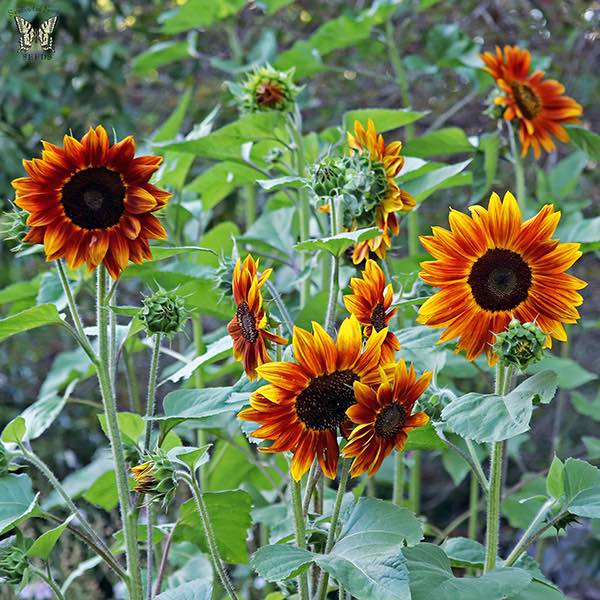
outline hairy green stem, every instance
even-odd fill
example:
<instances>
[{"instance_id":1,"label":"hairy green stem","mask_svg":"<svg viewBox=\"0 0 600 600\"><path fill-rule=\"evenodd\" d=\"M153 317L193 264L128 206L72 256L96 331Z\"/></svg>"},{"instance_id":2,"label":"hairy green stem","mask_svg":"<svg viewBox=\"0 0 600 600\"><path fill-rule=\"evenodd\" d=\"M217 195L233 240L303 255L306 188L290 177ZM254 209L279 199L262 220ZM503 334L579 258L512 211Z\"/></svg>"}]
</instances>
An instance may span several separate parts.
<instances>
[{"instance_id":1,"label":"hairy green stem","mask_svg":"<svg viewBox=\"0 0 600 600\"><path fill-rule=\"evenodd\" d=\"M396 451L394 459L394 468L393 491L393 503L398 506L402 506L404 501L405 470L404 457L403 453Z\"/></svg>"},{"instance_id":2,"label":"hairy green stem","mask_svg":"<svg viewBox=\"0 0 600 600\"><path fill-rule=\"evenodd\" d=\"M127 569L130 577L129 584L129 590L130 600L142 600L142 586L137 539L137 524L132 522L130 511L128 482L122 441L118 423L116 400L113 391L110 375L108 325L108 307L106 297L106 268L102 265L97 268L97 317L99 360L96 369L102 397L106 421L107 433L110 443L114 463L118 497L124 535L127 563Z\"/></svg>"},{"instance_id":3,"label":"hairy green stem","mask_svg":"<svg viewBox=\"0 0 600 600\"><path fill-rule=\"evenodd\" d=\"M199 315L194 315L192 319L194 344L197 356L201 356L206 350L206 345L203 338L203 328L202 317ZM194 371L194 384L196 388L200 389L204 387L204 375L203 366L201 365ZM196 431L196 443L199 448L207 444L207 435L206 430L199 427ZM201 465L198 469L201 490L205 488L207 481L207 473L205 465Z\"/></svg>"},{"instance_id":4,"label":"hairy green stem","mask_svg":"<svg viewBox=\"0 0 600 600\"><path fill-rule=\"evenodd\" d=\"M84 329L74 297L71 290L62 260L56 260L57 269L63 290L66 296L68 308L76 330L83 339L89 343L89 341L84 331Z\"/></svg>"},{"instance_id":5,"label":"hairy green stem","mask_svg":"<svg viewBox=\"0 0 600 600\"><path fill-rule=\"evenodd\" d=\"M34 574L48 584L55 596L59 600L66 600L60 588L56 583L53 578L42 571L42 570L32 566L30 566L29 569Z\"/></svg>"},{"instance_id":6,"label":"hairy green stem","mask_svg":"<svg viewBox=\"0 0 600 600\"><path fill-rule=\"evenodd\" d=\"M330 525L326 542L325 550L325 554L330 553L336 540L340 513L343 499L346 489L351 464L351 460L347 459L342 459L342 467ZM327 590L329 578L329 574L322 570L319 580L317 590L315 597L318 600L325 600L327 594Z\"/></svg>"},{"instance_id":7,"label":"hairy green stem","mask_svg":"<svg viewBox=\"0 0 600 600\"><path fill-rule=\"evenodd\" d=\"M147 539L146 562L147 560L146 569L146 600L152 600L153 596L153 552L154 548L153 539L153 532L155 517L154 510L152 504L148 502L147 509Z\"/></svg>"},{"instance_id":8,"label":"hairy green stem","mask_svg":"<svg viewBox=\"0 0 600 600\"><path fill-rule=\"evenodd\" d=\"M501 514L502 475L504 468L504 440L492 444L490 459L490 466L489 489L487 508L486 531L486 550L484 568L485 573L495 568L498 551L500 518ZM499 361L496 368L496 374L495 395L504 396L508 391L512 374L512 367L505 367Z\"/></svg>"},{"instance_id":9,"label":"hairy green stem","mask_svg":"<svg viewBox=\"0 0 600 600\"><path fill-rule=\"evenodd\" d=\"M416 450L413 454L413 461L410 469L409 488L409 501L410 509L417 515L420 511L421 489L421 466L422 456L420 451Z\"/></svg>"},{"instance_id":10,"label":"hairy green stem","mask_svg":"<svg viewBox=\"0 0 600 600\"><path fill-rule=\"evenodd\" d=\"M292 503L294 518L296 546L301 549L306 549L305 521L301 496L301 482L298 482L292 477L290 468L290 488L292 499ZM308 600L309 596L308 591L308 575L306 570L298 575L297 579L299 596L300 600Z\"/></svg>"},{"instance_id":11,"label":"hairy green stem","mask_svg":"<svg viewBox=\"0 0 600 600\"><path fill-rule=\"evenodd\" d=\"M555 504L555 499L548 499L542 506L519 541L510 553L505 562L506 566L512 566L526 550L531 544L533 539L540 534L538 529L546 517L551 508Z\"/></svg>"},{"instance_id":12,"label":"hairy green stem","mask_svg":"<svg viewBox=\"0 0 600 600\"><path fill-rule=\"evenodd\" d=\"M526 195L525 176L522 158L517 148L513 126L509 121L505 124L507 125L509 141L512 156L515 179L516 193L517 200L523 208L526 204L527 200Z\"/></svg>"},{"instance_id":13,"label":"hairy green stem","mask_svg":"<svg viewBox=\"0 0 600 600\"><path fill-rule=\"evenodd\" d=\"M468 530L468 537L473 540L477 540L478 527L479 501L479 483L476 475L472 472L470 475L469 515Z\"/></svg>"},{"instance_id":14,"label":"hairy green stem","mask_svg":"<svg viewBox=\"0 0 600 600\"><path fill-rule=\"evenodd\" d=\"M231 600L238 600L238 597L224 566L217 545L215 536L207 509L201 491L193 474L184 476L184 480L190 488L198 514L200 518L205 535L213 567L218 576L223 587Z\"/></svg>"},{"instance_id":15,"label":"hairy green stem","mask_svg":"<svg viewBox=\"0 0 600 600\"><path fill-rule=\"evenodd\" d=\"M319 467L317 460L315 459L312 464L309 472L302 506L303 517L306 518L310 505L310 501L317 486L318 481L322 475L322 471Z\"/></svg>"},{"instance_id":16,"label":"hairy green stem","mask_svg":"<svg viewBox=\"0 0 600 600\"><path fill-rule=\"evenodd\" d=\"M285 325L289 335L292 336L294 326L293 321L279 293L271 281L267 280L265 282L265 286L269 292L278 309L280 317Z\"/></svg>"},{"instance_id":17,"label":"hairy green stem","mask_svg":"<svg viewBox=\"0 0 600 600\"><path fill-rule=\"evenodd\" d=\"M149 375L147 395L146 414L143 451L149 452L152 432L152 422L151 418L154 417L156 406L156 389L158 368L160 353L161 333L156 333L153 338L153 348L150 366Z\"/></svg>"},{"instance_id":18,"label":"hairy green stem","mask_svg":"<svg viewBox=\"0 0 600 600\"><path fill-rule=\"evenodd\" d=\"M331 274L328 303L325 321L325 330L332 336L335 326L335 321L339 290L339 256L333 255L331 259ZM338 227L339 220L337 212L339 207L335 201L334 196L330 198L331 237L339 234Z\"/></svg>"}]
</instances>

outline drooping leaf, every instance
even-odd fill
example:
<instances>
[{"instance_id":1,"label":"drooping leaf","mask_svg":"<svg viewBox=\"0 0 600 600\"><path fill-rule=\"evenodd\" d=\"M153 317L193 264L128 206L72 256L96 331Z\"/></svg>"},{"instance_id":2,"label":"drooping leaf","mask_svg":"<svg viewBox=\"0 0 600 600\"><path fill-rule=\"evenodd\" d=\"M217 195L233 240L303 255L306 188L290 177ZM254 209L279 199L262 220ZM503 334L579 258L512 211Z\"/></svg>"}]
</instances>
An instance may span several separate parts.
<instances>
[{"instance_id":1,"label":"drooping leaf","mask_svg":"<svg viewBox=\"0 0 600 600\"><path fill-rule=\"evenodd\" d=\"M571 358L565 358L552 355L546 355L541 361L530 366L527 370L527 374L534 374L542 371L549 370L553 371L557 376L558 380L558 387L570 390L581 386L598 378L597 374L588 371Z\"/></svg>"},{"instance_id":2,"label":"drooping leaf","mask_svg":"<svg viewBox=\"0 0 600 600\"><path fill-rule=\"evenodd\" d=\"M295 245L294 248L300 251L309 251L313 252L319 250L326 251L336 256L340 256L349 248L357 243L371 239L381 234L381 230L375 227L362 229L354 231L341 233L334 236L317 239L306 240Z\"/></svg>"},{"instance_id":3,"label":"drooping leaf","mask_svg":"<svg viewBox=\"0 0 600 600\"><path fill-rule=\"evenodd\" d=\"M190 57L190 49L187 41L165 41L153 45L147 50L135 57L132 67L135 74L142 75L162 66L174 62Z\"/></svg>"},{"instance_id":4,"label":"drooping leaf","mask_svg":"<svg viewBox=\"0 0 600 600\"><path fill-rule=\"evenodd\" d=\"M433 169L418 177L413 178L401 184L402 188L413 195L418 204L422 202L437 190L463 185L467 185L471 183L472 177L470 173L462 173L470 163L471 159L452 165L442 165L438 168Z\"/></svg>"},{"instance_id":5,"label":"drooping leaf","mask_svg":"<svg viewBox=\"0 0 600 600\"><path fill-rule=\"evenodd\" d=\"M600 469L582 460L570 458L565 461L563 473L566 502L566 507L570 513L583 517L596 518L600 518Z\"/></svg>"},{"instance_id":6,"label":"drooping leaf","mask_svg":"<svg viewBox=\"0 0 600 600\"><path fill-rule=\"evenodd\" d=\"M16 522L33 511L35 507L37 496L34 496L31 480L27 474L16 474L10 473L0 478L0 535L11 529Z\"/></svg>"},{"instance_id":7,"label":"drooping leaf","mask_svg":"<svg viewBox=\"0 0 600 600\"><path fill-rule=\"evenodd\" d=\"M44 532L35 540L27 552L28 557L39 558L45 561L47 561L55 545L74 516L75 515L70 515L64 522L56 527Z\"/></svg>"},{"instance_id":8,"label":"drooping leaf","mask_svg":"<svg viewBox=\"0 0 600 600\"><path fill-rule=\"evenodd\" d=\"M582 127L574 125L567 125L566 127L571 139L571 143L580 149L588 155L591 160L600 161L600 135L593 132Z\"/></svg>"},{"instance_id":9,"label":"drooping leaf","mask_svg":"<svg viewBox=\"0 0 600 600\"><path fill-rule=\"evenodd\" d=\"M34 329L45 325L62 323L61 317L55 305L53 304L42 304L24 310L18 313L0 320L0 341L1 341L13 335Z\"/></svg>"}]
</instances>

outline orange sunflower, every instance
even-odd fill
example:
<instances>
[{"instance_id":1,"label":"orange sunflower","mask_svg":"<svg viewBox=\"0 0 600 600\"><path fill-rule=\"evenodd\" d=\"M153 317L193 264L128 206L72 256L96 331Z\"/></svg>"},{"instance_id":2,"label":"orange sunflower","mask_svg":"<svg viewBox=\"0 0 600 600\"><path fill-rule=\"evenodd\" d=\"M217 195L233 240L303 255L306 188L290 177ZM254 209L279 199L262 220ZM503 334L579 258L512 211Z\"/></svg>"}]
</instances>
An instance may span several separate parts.
<instances>
[{"instance_id":1,"label":"orange sunflower","mask_svg":"<svg viewBox=\"0 0 600 600\"><path fill-rule=\"evenodd\" d=\"M415 207L416 203L414 198L407 192L399 188L395 179L404 164L404 159L400 154L402 143L397 140L386 145L381 134L377 134L373 121L369 118L366 130L358 120L354 124L354 136L348 131L347 138L350 152L367 153L372 162L382 164L385 170L387 182L387 190L383 200L376 210L375 225L381 229L383 233L375 238L356 244L353 254L353 264L359 264L369 256L369 252L373 252L381 259L385 258L387 250L391 245L390 230L394 236L399 234L399 224L396 212L407 212Z\"/></svg>"},{"instance_id":2,"label":"orange sunflower","mask_svg":"<svg viewBox=\"0 0 600 600\"><path fill-rule=\"evenodd\" d=\"M386 377L376 389L358 381L354 382L354 388L356 403L347 410L348 417L357 425L351 432L348 443L342 450L343 457L354 458L351 468L351 476L356 477L367 471L372 476L380 467L383 461L394 448L398 451L403 450L409 432L428 423L429 417L423 412L412 413L416 402L431 382L431 372L426 372L417 380L413 364L408 370L404 361L400 360L395 367L389 382Z\"/></svg>"},{"instance_id":3,"label":"orange sunflower","mask_svg":"<svg viewBox=\"0 0 600 600\"><path fill-rule=\"evenodd\" d=\"M152 257L148 240L166 238L166 231L158 219L152 214L165 206L171 195L148 182L159 166L163 158L156 156L142 156L134 158L135 146L134 139L130 136L110 146L106 130L101 126L89 129L80 141L68 135L64 135L64 148L43 141L42 158L22 161L29 176L13 180L12 184L16 191L15 204L30 213L26 223L30 228L23 241L43 244L47 261L65 257L72 270L86 263L90 272L103 262L112 277L116 279L130 260L138 264Z\"/></svg>"},{"instance_id":4,"label":"orange sunflower","mask_svg":"<svg viewBox=\"0 0 600 600\"><path fill-rule=\"evenodd\" d=\"M374 329L378 332L387 327L391 319L398 310L390 308L393 297L392 283L386 285L384 273L374 260L368 260L365 269L362 274L362 278L352 278L350 282L353 294L344 296L344 302L348 311L357 317L358 321L364 326L364 336L369 337ZM394 333L389 330L382 347L381 353L382 363L394 362L394 352L400 349L400 344Z\"/></svg>"},{"instance_id":5,"label":"orange sunflower","mask_svg":"<svg viewBox=\"0 0 600 600\"><path fill-rule=\"evenodd\" d=\"M450 231L439 227L432 227L433 235L419 238L424 247L437 260L421 263L421 277L426 283L441 289L421 306L417 320L425 325L445 329L439 342L458 337L457 351L466 350L468 360L472 360L485 350L490 366L497 360L492 350L495 334L504 331L513 316L522 322L535 322L547 336L549 346L553 337L561 341L568 339L563 324L576 322L579 317L576 307L582 304L582 298L577 291L588 284L566 272L581 255L578 243L560 243L552 237L561 216L551 205L545 205L532 219L522 222L519 207L513 195L507 192L502 202L495 192L490 198L488 210L481 206L470 206L471 217L452 209L449 216Z\"/></svg>"},{"instance_id":6,"label":"orange sunflower","mask_svg":"<svg viewBox=\"0 0 600 600\"><path fill-rule=\"evenodd\" d=\"M299 481L308 470L316 456L325 475L331 479L335 478L339 459L338 430L346 435L349 424L345 411L356 402L352 384L357 381L369 384L379 383L381 347L387 334L387 329L372 333L363 347L360 324L355 316L343 320L335 342L321 326L313 322L313 334L298 327L294 328L293 345L295 362L270 362L257 368L258 374L270 383L251 394L249 407L238 414L240 419L258 423L262 426L252 434L257 438L274 440L269 448L260 448L265 452L293 451L291 470L294 480Z\"/></svg>"},{"instance_id":7,"label":"orange sunflower","mask_svg":"<svg viewBox=\"0 0 600 600\"><path fill-rule=\"evenodd\" d=\"M254 380L256 376L256 370L258 366L270 361L267 346L267 341L279 344L287 344L287 340L266 330L267 316L262 305L262 295L260 289L271 274L272 269L266 269L259 277L257 272L259 261L255 261L249 254L241 265L239 258L233 271L232 286L234 300L237 306L236 313L227 326L228 332L233 340L233 350L235 358L243 363L245 372L250 380Z\"/></svg>"},{"instance_id":8,"label":"orange sunflower","mask_svg":"<svg viewBox=\"0 0 600 600\"><path fill-rule=\"evenodd\" d=\"M578 122L577 118L582 114L582 107L571 97L564 95L565 87L558 81L544 78L544 72L538 70L529 75L531 59L529 51L515 46L504 46L504 52L496 46L496 55L487 52L481 55L487 70L496 81L497 85L504 94L495 100L496 104L506 107L503 117L508 121L517 118L519 125L519 137L522 147L522 155L526 156L531 145L535 158L539 158L542 146L548 153L556 149L551 135L568 144L570 138L562 124Z\"/></svg>"}]
</instances>

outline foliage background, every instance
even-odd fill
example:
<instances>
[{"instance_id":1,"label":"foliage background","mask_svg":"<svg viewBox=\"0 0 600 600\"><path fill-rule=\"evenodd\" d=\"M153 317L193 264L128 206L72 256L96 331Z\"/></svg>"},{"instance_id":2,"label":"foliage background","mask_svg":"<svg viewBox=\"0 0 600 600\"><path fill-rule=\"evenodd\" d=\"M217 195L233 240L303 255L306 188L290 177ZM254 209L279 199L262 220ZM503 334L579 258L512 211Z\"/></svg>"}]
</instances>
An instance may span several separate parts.
<instances>
[{"instance_id":1,"label":"foliage background","mask_svg":"<svg viewBox=\"0 0 600 600\"><path fill-rule=\"evenodd\" d=\"M57 142L69 128L78 136L89 126L100 122L121 137L132 131L143 145L172 112L184 94L191 94L183 131L204 119L219 103L219 126L236 118L237 112L224 80L234 80L251 65L269 61L282 68L295 65L280 54L333 20L369 9L366 1L245 2L221 0L205 4L196 31L164 26L184 2L48 1L49 14L59 14L53 60L25 63L17 53L17 35L9 12L23 7L15 0L0 2L0 196L6 209L12 196L9 180L22 175L20 160L40 153L39 139ZM520 43L530 48L541 65L566 85L567 92L583 105L585 125L600 131L600 76L597 66L600 61L600 4L576 0L416 2L399 2L394 31L408 75L412 108L432 112L416 124L416 135L441 126L456 126L473 136L493 130L494 124L484 112L492 81L466 65L473 64L480 48L491 49L495 44ZM306 50L298 54L298 79L306 86L300 99L306 132L338 125L345 110L363 107L404 107L403 97L389 60L383 23L369 27L359 25L325 32L323 48L348 34L347 46L322 53L321 65ZM577 395L594 398L600 351L600 266L595 252L589 252L573 271L591 284L583 291L582 327L572 328L570 348L555 348L579 363L565 363L564 378L584 382L572 392L562 392L558 402L534 423L532 439L512 448L514 473L508 479L518 479L518 470L534 472L547 465L560 432L559 455L577 455L583 453L582 437L598 434L599 405L590 416L577 410ZM0 427L35 399L55 356L71 347L68 339L50 330L38 330L34 336L21 335L0 346ZM600 535L575 527L546 553L545 570L572 598L599 599ZM104 440L93 409L74 403L53 425L39 445L39 454L51 458L59 477L88 463ZM468 482L457 487L442 469L439 455L428 453L424 464L423 509L443 524L466 506ZM600 176L595 162L588 160L579 165L584 176L572 182L567 171L550 182L564 187L563 208L576 207L600 229ZM422 233L431 224L446 224L448 206L463 210L474 193L469 185L436 192L419 210ZM0 291L16 283L30 282L47 268L38 255L16 261L6 245L0 245ZM198 236L226 219L244 227L242 190L234 189L216 205L198 215ZM528 190L541 203L553 199L557 189L543 187L528 160ZM501 160L493 187L500 193L513 186L512 168ZM104 598L103 582L83 578L77 591L89 598ZM548 173L574 148L561 146L558 153L543 157L537 168ZM27 297L23 287L23 298L0 294L2 316L18 310ZM97 400L94 380L88 380L77 388L79 398ZM65 570L80 559L67 544L61 549ZM134 355L141 382L145 379L147 352ZM135 286L130 286L121 301L132 304L140 300ZM209 163L195 159L188 180L203 171ZM98 510L97 521L110 529L112 518ZM93 313L91 294L84 295L84 315ZM203 319L209 333L218 322L213 315ZM189 342L177 339L174 349L183 349ZM402 240L395 254L406 255ZM222 381L231 381L225 370ZM259 207L265 202L259 191Z\"/></svg>"}]
</instances>

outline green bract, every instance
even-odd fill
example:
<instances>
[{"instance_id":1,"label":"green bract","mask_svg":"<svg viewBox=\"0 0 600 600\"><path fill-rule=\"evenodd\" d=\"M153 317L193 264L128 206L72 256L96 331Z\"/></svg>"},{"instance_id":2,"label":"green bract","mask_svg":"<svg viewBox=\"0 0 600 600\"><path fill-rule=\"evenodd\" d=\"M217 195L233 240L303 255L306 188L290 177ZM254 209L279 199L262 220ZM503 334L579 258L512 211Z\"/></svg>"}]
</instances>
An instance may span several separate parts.
<instances>
[{"instance_id":1,"label":"green bract","mask_svg":"<svg viewBox=\"0 0 600 600\"><path fill-rule=\"evenodd\" d=\"M0 541L0 578L3 578L8 584L16 586L20 584L23 578L25 571L29 564L26 554L26 549L22 546L23 544L18 542L17 537L13 535L5 539Z\"/></svg>"},{"instance_id":2,"label":"green bract","mask_svg":"<svg viewBox=\"0 0 600 600\"><path fill-rule=\"evenodd\" d=\"M170 336L180 331L186 319L186 311L181 297L174 291L169 292L165 290L160 289L151 296L144 298L140 317L149 335L160 334Z\"/></svg>"},{"instance_id":3,"label":"green bract","mask_svg":"<svg viewBox=\"0 0 600 600\"><path fill-rule=\"evenodd\" d=\"M156 452L147 454L143 457L145 462L134 467L132 467L131 471L136 482L135 489L136 492L146 494L151 502L160 502L164 508L168 506L174 495L177 485L174 466L164 451L158 450Z\"/></svg>"},{"instance_id":4,"label":"green bract","mask_svg":"<svg viewBox=\"0 0 600 600\"><path fill-rule=\"evenodd\" d=\"M546 334L542 332L536 324L531 322L521 324L517 319L513 319L509 324L507 330L496 335L494 346L494 350L502 364L506 366L513 366L523 371L530 365L541 360L544 354L544 349L546 342Z\"/></svg>"}]
</instances>

